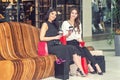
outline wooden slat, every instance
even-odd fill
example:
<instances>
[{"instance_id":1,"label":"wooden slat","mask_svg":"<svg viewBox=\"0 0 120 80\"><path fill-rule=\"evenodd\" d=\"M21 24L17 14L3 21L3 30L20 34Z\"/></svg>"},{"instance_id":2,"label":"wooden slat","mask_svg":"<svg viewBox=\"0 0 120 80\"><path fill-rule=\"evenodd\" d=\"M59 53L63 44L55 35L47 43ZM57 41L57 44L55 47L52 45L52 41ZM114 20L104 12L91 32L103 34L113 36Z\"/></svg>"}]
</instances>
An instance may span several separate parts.
<instances>
[{"instance_id":1,"label":"wooden slat","mask_svg":"<svg viewBox=\"0 0 120 80\"><path fill-rule=\"evenodd\" d=\"M34 58L34 59L36 63L36 68L35 73L33 77L33 80L36 79L37 80L51 76L55 75L54 74L54 62L56 59L57 58L53 55L50 55L46 56L42 57L44 56L36 58Z\"/></svg>"},{"instance_id":2,"label":"wooden slat","mask_svg":"<svg viewBox=\"0 0 120 80\"><path fill-rule=\"evenodd\" d=\"M45 61L45 67L44 65L45 69L45 70L42 77L45 78L50 77L48 76L53 76L54 74L54 63L56 59L56 57L52 55L48 55L50 56L44 56L44 61L45 59L44 63ZM49 67L48 68L48 66L49 66Z\"/></svg>"},{"instance_id":3,"label":"wooden slat","mask_svg":"<svg viewBox=\"0 0 120 80\"><path fill-rule=\"evenodd\" d=\"M32 30L35 43L35 46L38 52L38 43L40 40L39 36L40 38L40 29L33 27Z\"/></svg>"},{"instance_id":4,"label":"wooden slat","mask_svg":"<svg viewBox=\"0 0 120 80\"><path fill-rule=\"evenodd\" d=\"M6 37L8 38L6 38L8 50L9 50L9 56L10 54L12 58L13 56L13 59L18 59L18 56L15 54L13 46L13 42L16 41L12 39L13 34L11 32L10 25L8 23L4 23L4 29L6 33ZM8 34L8 32L9 32L9 33Z\"/></svg>"},{"instance_id":5,"label":"wooden slat","mask_svg":"<svg viewBox=\"0 0 120 80\"><path fill-rule=\"evenodd\" d=\"M8 60L3 60L1 61L0 62L0 80L12 80L12 77L14 73L14 69L15 69L13 64L12 61Z\"/></svg>"},{"instance_id":6,"label":"wooden slat","mask_svg":"<svg viewBox=\"0 0 120 80\"><path fill-rule=\"evenodd\" d=\"M12 45L9 43L11 43L10 39L11 37L10 33L11 34L8 28L7 30L9 31L6 32L6 27L9 27L4 25L6 23L1 23L0 26L0 49L2 57L4 57L6 59L14 59L14 57L10 54L13 53L14 50L11 52L10 44L12 48Z\"/></svg>"},{"instance_id":7,"label":"wooden slat","mask_svg":"<svg viewBox=\"0 0 120 80\"><path fill-rule=\"evenodd\" d=\"M23 71L23 65L21 61L22 60L12 60L12 61L14 65L14 73L11 80L19 80L21 78Z\"/></svg>"},{"instance_id":8,"label":"wooden slat","mask_svg":"<svg viewBox=\"0 0 120 80\"><path fill-rule=\"evenodd\" d=\"M14 40L13 44L15 52L16 55L21 58L25 58L29 57L26 53L23 41L23 38L21 29L21 25L17 22L11 22L9 23L10 25L12 36L13 42Z\"/></svg>"},{"instance_id":9,"label":"wooden slat","mask_svg":"<svg viewBox=\"0 0 120 80\"><path fill-rule=\"evenodd\" d=\"M21 23L22 26L21 27L22 28L22 34L23 34L23 42L24 42L24 47L25 47L25 50L26 52L30 57L37 57L38 55L37 55L37 51L34 49L35 48L35 45L34 45L35 44L33 40L33 37L31 36L32 32L30 32L31 30L30 30L30 26L28 26L28 24L23 24ZM34 48L33 48L34 47Z\"/></svg>"},{"instance_id":10,"label":"wooden slat","mask_svg":"<svg viewBox=\"0 0 120 80\"><path fill-rule=\"evenodd\" d=\"M36 65L34 59L30 59L32 58L28 59L22 59L22 62L24 66L22 67L24 68L23 73L21 79L18 80L34 80L32 79L35 72Z\"/></svg>"}]
</instances>

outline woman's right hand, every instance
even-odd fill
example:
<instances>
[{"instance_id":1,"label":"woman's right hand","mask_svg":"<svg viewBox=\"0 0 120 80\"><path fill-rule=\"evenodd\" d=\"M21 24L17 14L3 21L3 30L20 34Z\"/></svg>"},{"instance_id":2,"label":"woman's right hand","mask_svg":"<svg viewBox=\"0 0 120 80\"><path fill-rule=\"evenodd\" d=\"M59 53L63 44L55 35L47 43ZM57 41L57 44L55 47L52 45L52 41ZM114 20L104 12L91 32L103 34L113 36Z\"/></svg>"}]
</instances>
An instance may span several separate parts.
<instances>
[{"instance_id":1,"label":"woman's right hand","mask_svg":"<svg viewBox=\"0 0 120 80\"><path fill-rule=\"evenodd\" d=\"M68 33L65 35L68 37L71 35L72 31L68 30Z\"/></svg>"},{"instance_id":2,"label":"woman's right hand","mask_svg":"<svg viewBox=\"0 0 120 80\"><path fill-rule=\"evenodd\" d=\"M74 31L70 30L69 29L68 34L70 34Z\"/></svg>"}]
</instances>

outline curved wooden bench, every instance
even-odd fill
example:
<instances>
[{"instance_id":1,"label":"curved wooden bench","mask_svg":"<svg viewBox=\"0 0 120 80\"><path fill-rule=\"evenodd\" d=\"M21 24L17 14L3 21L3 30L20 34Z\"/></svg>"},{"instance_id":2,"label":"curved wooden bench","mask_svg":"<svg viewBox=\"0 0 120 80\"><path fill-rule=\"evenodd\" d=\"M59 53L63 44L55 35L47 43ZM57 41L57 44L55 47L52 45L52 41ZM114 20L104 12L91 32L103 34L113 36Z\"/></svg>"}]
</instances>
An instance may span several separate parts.
<instances>
[{"instance_id":1,"label":"curved wooden bench","mask_svg":"<svg viewBox=\"0 0 120 80\"><path fill-rule=\"evenodd\" d=\"M56 56L54 55L42 56L38 56L37 52L38 50L37 45L38 47L39 37L39 31L41 30L31 25L23 23L15 22L2 22L4 23L0 23L0 80L39 80L43 78L44 78L55 75L54 74L54 61L56 60Z\"/></svg>"}]
</instances>

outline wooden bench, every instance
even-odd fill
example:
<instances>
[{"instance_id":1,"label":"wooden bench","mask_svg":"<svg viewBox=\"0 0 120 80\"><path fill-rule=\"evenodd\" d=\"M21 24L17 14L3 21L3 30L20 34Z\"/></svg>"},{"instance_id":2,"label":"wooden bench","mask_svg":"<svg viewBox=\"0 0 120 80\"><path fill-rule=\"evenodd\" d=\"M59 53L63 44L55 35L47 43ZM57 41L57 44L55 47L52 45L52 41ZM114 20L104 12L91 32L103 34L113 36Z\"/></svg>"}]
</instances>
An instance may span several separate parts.
<instances>
[{"instance_id":1,"label":"wooden bench","mask_svg":"<svg viewBox=\"0 0 120 80\"><path fill-rule=\"evenodd\" d=\"M17 22L2 22L4 23L0 23L0 80L39 80L43 78L44 78L55 75L54 74L54 61L56 60L56 56L54 55L42 56L38 56L37 52L38 50L38 42L40 41L39 38L39 31L41 31L37 28L28 24Z\"/></svg>"}]
</instances>

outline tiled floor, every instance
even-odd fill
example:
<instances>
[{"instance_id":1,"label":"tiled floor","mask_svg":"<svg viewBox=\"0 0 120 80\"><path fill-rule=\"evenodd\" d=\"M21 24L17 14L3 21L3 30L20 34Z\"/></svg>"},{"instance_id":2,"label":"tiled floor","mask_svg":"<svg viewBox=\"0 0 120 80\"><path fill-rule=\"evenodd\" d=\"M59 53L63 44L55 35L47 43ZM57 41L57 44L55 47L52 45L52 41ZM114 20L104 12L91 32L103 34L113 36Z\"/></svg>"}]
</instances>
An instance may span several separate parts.
<instances>
[{"instance_id":1,"label":"tiled floor","mask_svg":"<svg viewBox=\"0 0 120 80\"><path fill-rule=\"evenodd\" d=\"M69 80L119 80L120 78L120 74L119 76L120 72L120 56L115 56L114 46L114 42L112 45L107 44L107 41L105 40L102 40L98 41L94 41L86 42L86 46L87 45L93 46L96 50L103 50L104 56L105 54L106 68L106 74L105 72L102 76L97 74L88 74L88 76L86 77L74 76L69 78ZM50 78L42 79L43 80L59 80L61 79L57 79L53 77L48 77Z\"/></svg>"}]
</instances>

